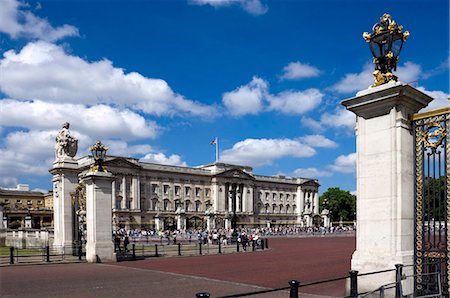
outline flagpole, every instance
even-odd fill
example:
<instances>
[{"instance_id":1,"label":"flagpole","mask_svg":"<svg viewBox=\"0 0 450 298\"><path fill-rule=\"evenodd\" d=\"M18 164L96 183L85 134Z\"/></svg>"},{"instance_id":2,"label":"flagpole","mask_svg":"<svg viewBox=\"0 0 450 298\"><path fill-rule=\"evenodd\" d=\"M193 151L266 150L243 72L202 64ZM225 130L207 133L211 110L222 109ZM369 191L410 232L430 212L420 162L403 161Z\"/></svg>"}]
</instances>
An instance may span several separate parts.
<instances>
[{"instance_id":1,"label":"flagpole","mask_svg":"<svg viewBox=\"0 0 450 298\"><path fill-rule=\"evenodd\" d=\"M219 147L218 141L218 137L216 137L216 143L215 141L216 145L216 164L219 160L219 154L218 145Z\"/></svg>"}]
</instances>

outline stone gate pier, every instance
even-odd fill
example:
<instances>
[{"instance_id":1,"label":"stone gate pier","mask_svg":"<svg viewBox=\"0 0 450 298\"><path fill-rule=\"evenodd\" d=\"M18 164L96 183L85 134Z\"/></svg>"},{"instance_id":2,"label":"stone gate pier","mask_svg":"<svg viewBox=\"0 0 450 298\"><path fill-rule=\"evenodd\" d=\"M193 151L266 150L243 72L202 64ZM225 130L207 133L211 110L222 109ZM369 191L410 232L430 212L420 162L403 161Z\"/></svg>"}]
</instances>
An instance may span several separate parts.
<instances>
[{"instance_id":1,"label":"stone gate pier","mask_svg":"<svg viewBox=\"0 0 450 298\"><path fill-rule=\"evenodd\" d=\"M362 273L377 271L395 268L395 264L413 265L414 215L414 154L413 149L414 139L410 119L412 115L428 105L432 98L409 85L398 82L394 82L359 92L356 97L345 100L341 104L357 115L356 134L356 141L357 205L357 229L356 250L353 255L351 263L351 268ZM395 280L393 272L358 278L358 293L372 291ZM409 278L404 286L404 293L411 293L413 278ZM403 271L408 275L412 274L412 267L408 267Z\"/></svg>"}]
</instances>

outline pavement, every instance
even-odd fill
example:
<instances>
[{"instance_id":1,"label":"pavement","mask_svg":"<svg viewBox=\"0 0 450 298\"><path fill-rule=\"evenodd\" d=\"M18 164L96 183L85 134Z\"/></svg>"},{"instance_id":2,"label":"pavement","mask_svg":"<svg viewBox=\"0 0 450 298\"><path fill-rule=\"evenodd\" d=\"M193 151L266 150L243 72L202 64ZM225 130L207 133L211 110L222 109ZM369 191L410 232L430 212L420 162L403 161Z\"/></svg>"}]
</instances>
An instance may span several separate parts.
<instances>
[{"instance_id":1,"label":"pavement","mask_svg":"<svg viewBox=\"0 0 450 298\"><path fill-rule=\"evenodd\" d=\"M355 237L329 237L299 238L269 238L269 250L204 256L160 258L153 258L144 260L115 263L91 264L86 263L64 264L10 266L0 268L0 297L194 297L197 292L208 292L214 297L257 291L265 289L287 287L289 280L296 279L303 283L339 277L347 275L350 268L351 255L355 248ZM300 288L301 297L344 297L345 280ZM253 297L289 297L288 290L252 296Z\"/></svg>"}]
</instances>

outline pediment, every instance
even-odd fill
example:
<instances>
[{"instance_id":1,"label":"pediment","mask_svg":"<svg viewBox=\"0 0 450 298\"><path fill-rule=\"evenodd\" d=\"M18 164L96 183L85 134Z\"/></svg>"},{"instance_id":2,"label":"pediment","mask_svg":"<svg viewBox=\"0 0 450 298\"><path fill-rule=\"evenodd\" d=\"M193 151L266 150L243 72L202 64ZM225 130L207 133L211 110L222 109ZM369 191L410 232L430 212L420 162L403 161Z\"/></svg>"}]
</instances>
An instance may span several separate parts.
<instances>
[{"instance_id":1,"label":"pediment","mask_svg":"<svg viewBox=\"0 0 450 298\"><path fill-rule=\"evenodd\" d=\"M255 178L251 175L241 170L236 168L237 169L230 169L223 172L219 173L214 176L218 177L231 179L229 178L239 179L254 180Z\"/></svg>"},{"instance_id":2,"label":"pediment","mask_svg":"<svg viewBox=\"0 0 450 298\"><path fill-rule=\"evenodd\" d=\"M135 164L136 163L131 162L126 159L122 158L112 158L114 159L107 160L103 163L108 167L121 168L126 168L137 169L141 167Z\"/></svg>"},{"instance_id":3,"label":"pediment","mask_svg":"<svg viewBox=\"0 0 450 298\"><path fill-rule=\"evenodd\" d=\"M319 187L321 185L315 180L308 180L300 185L305 186Z\"/></svg>"}]
</instances>

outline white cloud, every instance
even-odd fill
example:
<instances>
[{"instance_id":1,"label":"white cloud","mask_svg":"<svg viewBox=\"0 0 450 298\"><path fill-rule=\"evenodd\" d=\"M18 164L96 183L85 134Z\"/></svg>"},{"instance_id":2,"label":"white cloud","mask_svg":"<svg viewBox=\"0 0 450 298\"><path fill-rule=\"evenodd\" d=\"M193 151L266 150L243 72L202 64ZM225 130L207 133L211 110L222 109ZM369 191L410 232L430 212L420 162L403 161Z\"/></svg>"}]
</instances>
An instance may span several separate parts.
<instances>
[{"instance_id":1,"label":"white cloud","mask_svg":"<svg viewBox=\"0 0 450 298\"><path fill-rule=\"evenodd\" d=\"M88 107L80 104L65 104L49 103L41 101L20 101L8 99L0 100L0 126L19 127L31 129L57 129L66 121L71 123L71 128L77 130L83 134L92 136L94 139L99 138L121 138L128 140L148 138L152 138L156 137L159 127L153 122L132 111L126 109L122 110L105 105L96 105Z\"/></svg>"},{"instance_id":2,"label":"white cloud","mask_svg":"<svg viewBox=\"0 0 450 298\"><path fill-rule=\"evenodd\" d=\"M308 64L304 64L297 61L295 62L292 62L283 68L283 73L280 78L286 80L293 80L307 78L312 77L316 77L320 75L320 70L317 68Z\"/></svg>"},{"instance_id":3,"label":"white cloud","mask_svg":"<svg viewBox=\"0 0 450 298\"><path fill-rule=\"evenodd\" d=\"M152 163L168 165L181 166L187 166L186 162L182 161L181 157L179 155L173 154L169 156L164 155L166 154L160 153L149 153L139 160L142 162L145 162Z\"/></svg>"},{"instance_id":4,"label":"white cloud","mask_svg":"<svg viewBox=\"0 0 450 298\"><path fill-rule=\"evenodd\" d=\"M39 39L49 41L56 41L69 36L79 36L78 30L76 27L66 24L56 28L49 24L48 20L37 17L31 12L24 9L27 8L27 4L14 0L0 0L0 32L7 34L12 38L15 39L22 37L34 39Z\"/></svg>"},{"instance_id":5,"label":"white cloud","mask_svg":"<svg viewBox=\"0 0 450 298\"><path fill-rule=\"evenodd\" d=\"M238 5L245 11L251 14L256 16L264 14L268 11L268 7L259 0L190 0L189 2L196 5L209 5L215 7L221 7L234 5Z\"/></svg>"},{"instance_id":6,"label":"white cloud","mask_svg":"<svg viewBox=\"0 0 450 298\"><path fill-rule=\"evenodd\" d=\"M289 90L281 92L275 95L269 93L268 82L258 77L254 76L248 84L241 86L232 91L224 93L222 99L224 105L232 116L242 116L248 114L257 114L264 110L274 111L278 111L285 114L303 114L317 107L321 102L324 95L317 89L312 88L302 91Z\"/></svg>"},{"instance_id":7,"label":"white cloud","mask_svg":"<svg viewBox=\"0 0 450 298\"><path fill-rule=\"evenodd\" d=\"M4 57L0 62L0 90L8 96L13 98L26 100L35 99L51 102L60 102L84 104L112 103L116 105L142 111L148 114L161 115L188 114L208 117L214 115L214 108L185 98L181 95L174 93L167 83L160 79L147 78L136 72L125 73L123 69L114 67L111 61L105 59L97 62L89 62L78 57L67 54L61 46L41 41L27 44L18 54L13 50L5 52Z\"/></svg>"},{"instance_id":8,"label":"white cloud","mask_svg":"<svg viewBox=\"0 0 450 298\"><path fill-rule=\"evenodd\" d=\"M256 167L271 164L274 160L286 157L312 157L316 152L313 148L297 140L287 139L246 139L246 140L235 143L231 149L224 150L221 155L220 161L240 165L248 165Z\"/></svg>"},{"instance_id":9,"label":"white cloud","mask_svg":"<svg viewBox=\"0 0 450 298\"><path fill-rule=\"evenodd\" d=\"M328 166L329 169L335 172L346 173L351 173L355 172L356 168L356 153L350 153L352 154L344 155L340 155L340 156L336 158L334 164Z\"/></svg>"},{"instance_id":10,"label":"white cloud","mask_svg":"<svg viewBox=\"0 0 450 298\"><path fill-rule=\"evenodd\" d=\"M338 147L338 144L322 135L308 135L300 138L298 138L306 144L312 147L321 148L334 148Z\"/></svg>"},{"instance_id":11,"label":"white cloud","mask_svg":"<svg viewBox=\"0 0 450 298\"><path fill-rule=\"evenodd\" d=\"M321 102L324 95L317 89L308 89L303 91L286 91L279 93L276 95L268 95L267 98L270 104L268 110L274 110L279 111L286 114L303 114L313 109L318 106Z\"/></svg>"},{"instance_id":12,"label":"white cloud","mask_svg":"<svg viewBox=\"0 0 450 298\"><path fill-rule=\"evenodd\" d=\"M323 171L313 167L314 168L300 168L295 170L294 173L295 176L303 178L311 178L324 177L328 177L333 175L334 174L328 171Z\"/></svg>"},{"instance_id":13,"label":"white cloud","mask_svg":"<svg viewBox=\"0 0 450 298\"><path fill-rule=\"evenodd\" d=\"M324 131L328 127L343 128L348 131L353 131L356 125L356 115L349 111L344 108L338 107L332 114L327 112L321 115L320 120L315 120L311 118L307 117L302 117L301 121L302 125L311 129L315 131Z\"/></svg>"},{"instance_id":14,"label":"white cloud","mask_svg":"<svg viewBox=\"0 0 450 298\"><path fill-rule=\"evenodd\" d=\"M222 99L224 106L229 110L232 115L237 116L241 116L247 114L255 114L259 113L262 109L263 105L263 99L266 93L267 93L268 85L266 81L262 79L255 76L249 84L241 86L233 91L224 93Z\"/></svg>"},{"instance_id":15,"label":"white cloud","mask_svg":"<svg viewBox=\"0 0 450 298\"><path fill-rule=\"evenodd\" d=\"M417 89L425 93L435 99L428 105L428 106L420 111L420 112L427 111L439 108L445 107L449 107L450 103L449 98L450 98L450 94L440 91L429 91L422 87L418 87Z\"/></svg>"},{"instance_id":16,"label":"white cloud","mask_svg":"<svg viewBox=\"0 0 450 298\"><path fill-rule=\"evenodd\" d=\"M365 64L362 71L359 73L350 73L345 75L344 78L339 81L331 87L331 89L340 93L350 93L359 91L367 89L369 86L373 85L374 80L372 74L374 70L374 66L371 64ZM400 82L409 83L414 82L418 80L420 76L422 71L420 65L416 64L412 62L405 62L402 66L398 66L396 72L394 72L398 77Z\"/></svg>"}]
</instances>

